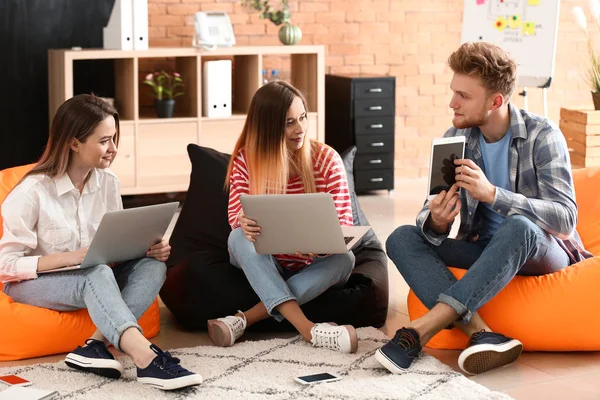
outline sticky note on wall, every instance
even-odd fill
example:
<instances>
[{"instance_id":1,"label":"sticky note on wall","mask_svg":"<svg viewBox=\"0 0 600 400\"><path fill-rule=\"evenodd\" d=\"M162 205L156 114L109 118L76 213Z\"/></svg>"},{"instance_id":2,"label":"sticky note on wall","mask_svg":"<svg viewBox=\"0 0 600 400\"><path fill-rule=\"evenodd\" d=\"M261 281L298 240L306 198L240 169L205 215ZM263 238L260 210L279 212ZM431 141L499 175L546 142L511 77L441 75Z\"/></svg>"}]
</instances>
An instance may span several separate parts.
<instances>
[{"instance_id":1,"label":"sticky note on wall","mask_svg":"<svg viewBox=\"0 0 600 400\"><path fill-rule=\"evenodd\" d=\"M476 5L485 5L485 0L476 0Z\"/></svg>"},{"instance_id":2,"label":"sticky note on wall","mask_svg":"<svg viewBox=\"0 0 600 400\"><path fill-rule=\"evenodd\" d=\"M507 20L503 17L501 16L497 18L498 19L494 22L494 26L498 31L503 32L505 29L507 25Z\"/></svg>"},{"instance_id":3,"label":"sticky note on wall","mask_svg":"<svg viewBox=\"0 0 600 400\"><path fill-rule=\"evenodd\" d=\"M522 21L521 20L521 16L519 15L514 15L510 17L509 18L509 25L510 29L519 29L521 25Z\"/></svg>"},{"instance_id":4,"label":"sticky note on wall","mask_svg":"<svg viewBox=\"0 0 600 400\"><path fill-rule=\"evenodd\" d=\"M531 22L524 22L522 25L522 34L525 36L531 36L535 34L535 23Z\"/></svg>"},{"instance_id":5,"label":"sticky note on wall","mask_svg":"<svg viewBox=\"0 0 600 400\"><path fill-rule=\"evenodd\" d=\"M527 2L529 6L539 6L541 0L528 0Z\"/></svg>"}]
</instances>

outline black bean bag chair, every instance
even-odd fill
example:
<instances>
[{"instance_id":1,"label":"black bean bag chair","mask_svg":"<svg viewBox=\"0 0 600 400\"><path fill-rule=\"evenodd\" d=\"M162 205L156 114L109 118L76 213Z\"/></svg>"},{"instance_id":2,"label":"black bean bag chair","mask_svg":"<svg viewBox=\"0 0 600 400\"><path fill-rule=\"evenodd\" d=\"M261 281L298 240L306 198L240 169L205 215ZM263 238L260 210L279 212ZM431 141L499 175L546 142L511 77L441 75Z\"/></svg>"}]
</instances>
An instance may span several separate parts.
<instances>
[{"instance_id":1,"label":"black bean bag chair","mask_svg":"<svg viewBox=\"0 0 600 400\"><path fill-rule=\"evenodd\" d=\"M160 293L161 298L183 328L191 330L207 330L207 320L234 314L238 310L246 310L258 303L259 299L248 282L243 272L229 263L227 240L231 230L227 220L228 192L223 188L229 156L212 149L190 144L187 149L192 165L191 179L186 199L170 240L172 251L168 262L167 279ZM316 322L335 322L339 324L350 324L356 326L382 326L387 318L388 293L387 257L379 241L371 229L354 250L356 261L355 269L344 288L331 288L314 300L301 307L309 319ZM355 225L369 225L359 205L354 192L352 169L356 148L351 148L342 155L348 174ZM279 323L270 318L254 325L251 329L259 331L288 331L294 328L286 321Z\"/></svg>"}]
</instances>

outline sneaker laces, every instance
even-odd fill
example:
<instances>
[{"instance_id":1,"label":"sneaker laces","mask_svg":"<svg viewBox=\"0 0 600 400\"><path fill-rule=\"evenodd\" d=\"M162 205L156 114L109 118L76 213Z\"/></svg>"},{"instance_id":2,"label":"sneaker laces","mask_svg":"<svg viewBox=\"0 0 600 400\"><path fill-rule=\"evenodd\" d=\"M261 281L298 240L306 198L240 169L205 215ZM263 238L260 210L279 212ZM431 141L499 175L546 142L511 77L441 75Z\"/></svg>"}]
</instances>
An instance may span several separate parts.
<instances>
[{"instance_id":1,"label":"sneaker laces","mask_svg":"<svg viewBox=\"0 0 600 400\"><path fill-rule=\"evenodd\" d=\"M155 345L151 343L150 348L158 355L153 361L158 367L166 372L171 375L177 376L181 372L189 372L180 365L180 359L172 356L169 352L165 352L163 351Z\"/></svg>"},{"instance_id":2,"label":"sneaker laces","mask_svg":"<svg viewBox=\"0 0 600 400\"><path fill-rule=\"evenodd\" d=\"M242 314L243 318L234 315L232 318L227 317L222 319L222 320L231 330L236 341L244 332L247 325L247 322L245 314L242 311L238 310L238 313Z\"/></svg>"},{"instance_id":3,"label":"sneaker laces","mask_svg":"<svg viewBox=\"0 0 600 400\"><path fill-rule=\"evenodd\" d=\"M311 331L312 335L311 342L315 347L323 347L332 349L336 350L340 350L341 348L339 344L340 329L344 329L346 328L332 326L328 324L316 324ZM323 325L339 329L323 330L319 325Z\"/></svg>"},{"instance_id":4,"label":"sneaker laces","mask_svg":"<svg viewBox=\"0 0 600 400\"><path fill-rule=\"evenodd\" d=\"M469 346L470 346L476 343L482 335L483 334L487 332L485 330L481 330L481 331L475 333L471 335L469 342Z\"/></svg>"},{"instance_id":5,"label":"sneaker laces","mask_svg":"<svg viewBox=\"0 0 600 400\"><path fill-rule=\"evenodd\" d=\"M107 347L105 343L102 341L94 339L87 339L85 342L85 347L96 352L101 358L107 358L114 359L114 356L110 352Z\"/></svg>"},{"instance_id":6,"label":"sneaker laces","mask_svg":"<svg viewBox=\"0 0 600 400\"><path fill-rule=\"evenodd\" d=\"M392 341L396 343L404 349L408 349L420 346L416 339L410 332L407 328L402 328L397 331Z\"/></svg>"}]
</instances>

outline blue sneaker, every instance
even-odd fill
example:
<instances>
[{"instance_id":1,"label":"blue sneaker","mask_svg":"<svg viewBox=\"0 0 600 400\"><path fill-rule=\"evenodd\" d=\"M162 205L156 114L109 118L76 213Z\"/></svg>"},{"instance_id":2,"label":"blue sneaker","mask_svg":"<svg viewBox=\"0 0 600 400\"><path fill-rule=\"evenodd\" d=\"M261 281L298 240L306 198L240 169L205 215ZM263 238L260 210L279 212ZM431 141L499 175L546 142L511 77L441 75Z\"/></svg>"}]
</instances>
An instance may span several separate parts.
<instances>
[{"instance_id":1,"label":"blue sneaker","mask_svg":"<svg viewBox=\"0 0 600 400\"><path fill-rule=\"evenodd\" d=\"M419 355L421 351L420 339L418 334L413 328L400 328L392 339L375 353L376 360L392 373L397 374L403 373Z\"/></svg>"},{"instance_id":2,"label":"blue sneaker","mask_svg":"<svg viewBox=\"0 0 600 400\"><path fill-rule=\"evenodd\" d=\"M466 373L472 375L482 373L500 367L514 363L519 357L524 347L520 341L505 336L499 333L482 331L473 334L470 339L468 347L462 351L459 357L458 362L459 367Z\"/></svg>"},{"instance_id":3,"label":"blue sneaker","mask_svg":"<svg viewBox=\"0 0 600 400\"><path fill-rule=\"evenodd\" d=\"M150 347L157 355L145 369L137 368L137 379L139 382L153 386L163 390L172 390L202 384L202 377L198 374L189 371L180 365L180 360L174 357L168 352L164 352L153 343Z\"/></svg>"},{"instance_id":4,"label":"blue sneaker","mask_svg":"<svg viewBox=\"0 0 600 400\"><path fill-rule=\"evenodd\" d=\"M108 349L104 342L93 339L87 339L85 347L78 347L66 356L65 362L68 366L82 371L89 372L108 378L117 379L123 374L123 367L121 363L115 359Z\"/></svg>"}]
</instances>

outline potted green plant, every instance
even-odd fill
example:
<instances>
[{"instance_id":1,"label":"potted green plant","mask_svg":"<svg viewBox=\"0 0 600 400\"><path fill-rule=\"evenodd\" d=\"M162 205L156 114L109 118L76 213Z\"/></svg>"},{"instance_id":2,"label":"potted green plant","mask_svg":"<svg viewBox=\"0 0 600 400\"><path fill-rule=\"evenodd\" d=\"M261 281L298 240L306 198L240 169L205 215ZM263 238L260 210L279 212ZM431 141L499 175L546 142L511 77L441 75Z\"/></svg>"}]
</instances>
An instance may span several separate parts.
<instances>
[{"instance_id":1,"label":"potted green plant","mask_svg":"<svg viewBox=\"0 0 600 400\"><path fill-rule=\"evenodd\" d=\"M288 0L281 0L281 9L276 10L272 7L269 0L241 0L242 4L251 8L259 12L259 17L263 19L268 19L277 26L283 25L282 26L279 31L279 40L285 45L293 45L298 43L302 37L302 32L300 28L290 23L291 15L289 8Z\"/></svg>"},{"instance_id":2,"label":"potted green plant","mask_svg":"<svg viewBox=\"0 0 600 400\"><path fill-rule=\"evenodd\" d=\"M589 30L588 29L586 16L582 8L578 6L572 8L574 20L578 26L582 29L586 37L588 48L588 53L590 58L588 66L585 72L585 77L587 82L591 89L594 106L594 110L600 110L600 59L594 48ZM592 17L600 29L600 2L597 0L590 0L589 4Z\"/></svg>"},{"instance_id":3,"label":"potted green plant","mask_svg":"<svg viewBox=\"0 0 600 400\"><path fill-rule=\"evenodd\" d=\"M175 98L183 95L184 93L182 89L184 86L183 81L180 74L176 72L170 74L164 71L147 74L143 83L152 87L154 96L154 103L158 118L171 118L173 115L175 104Z\"/></svg>"}]
</instances>

